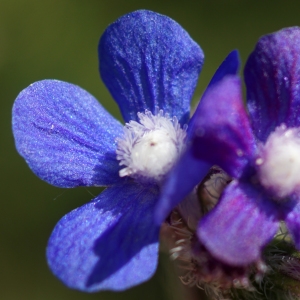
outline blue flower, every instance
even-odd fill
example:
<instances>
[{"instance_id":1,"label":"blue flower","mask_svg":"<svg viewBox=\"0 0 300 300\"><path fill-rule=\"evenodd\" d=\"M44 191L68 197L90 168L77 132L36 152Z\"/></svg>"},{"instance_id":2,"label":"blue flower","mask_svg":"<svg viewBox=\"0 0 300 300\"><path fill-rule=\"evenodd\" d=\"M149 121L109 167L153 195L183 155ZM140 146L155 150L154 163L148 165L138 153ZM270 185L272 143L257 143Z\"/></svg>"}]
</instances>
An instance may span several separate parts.
<instances>
[{"instance_id":1,"label":"blue flower","mask_svg":"<svg viewBox=\"0 0 300 300\"><path fill-rule=\"evenodd\" d=\"M69 287L90 292L107 289L114 290L123 290L148 280L156 270L159 232L160 226L154 224L154 209L160 192L161 182L184 147L186 129L183 125L188 121L190 103L203 62L203 51L178 24L169 18L152 12L143 10L131 13L122 17L108 27L101 38L99 45L99 65L101 77L118 105L126 123L125 127L112 117L93 96L79 87L65 82L54 80L45 80L34 83L25 89L18 95L13 108L13 130L17 149L37 176L49 183L59 187L69 188L80 186L107 186L106 190L89 203L72 211L60 220L53 231L47 247L47 261L53 273Z\"/></svg>"},{"instance_id":2,"label":"blue flower","mask_svg":"<svg viewBox=\"0 0 300 300\"><path fill-rule=\"evenodd\" d=\"M210 88L204 95L192 121L191 144L166 183L165 189L157 205L157 209L174 205L179 201L172 193L173 183L188 180L180 174L180 169L186 164L187 158L211 163L220 166L233 178L232 182L225 188L216 207L201 219L198 226L197 233L200 242L217 258L228 264L235 266L247 265L260 259L262 249L274 236L278 229L280 220L284 220L297 248L300 249L300 102L300 29L295 27L285 29L261 38L247 62L244 73L247 90L247 99L248 115L243 104L241 82L238 76L234 75L225 76ZM203 171L192 168L190 172L192 177ZM161 212L157 210L156 217L158 221L162 218Z\"/></svg>"}]
</instances>

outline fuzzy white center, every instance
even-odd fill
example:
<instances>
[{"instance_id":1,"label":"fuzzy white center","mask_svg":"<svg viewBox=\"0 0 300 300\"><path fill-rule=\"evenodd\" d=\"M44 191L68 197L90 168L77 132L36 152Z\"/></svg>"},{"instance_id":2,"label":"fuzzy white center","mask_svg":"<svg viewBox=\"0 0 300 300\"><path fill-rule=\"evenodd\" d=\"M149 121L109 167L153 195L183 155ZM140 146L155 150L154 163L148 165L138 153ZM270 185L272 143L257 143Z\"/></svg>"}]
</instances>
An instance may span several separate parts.
<instances>
[{"instance_id":1,"label":"fuzzy white center","mask_svg":"<svg viewBox=\"0 0 300 300\"><path fill-rule=\"evenodd\" d=\"M279 198L285 197L299 190L300 186L300 134L299 129L293 128L287 129L284 124L276 128L276 129L268 138L268 139L261 149L261 156L256 161L260 181L263 186L271 190Z\"/></svg>"},{"instance_id":2,"label":"fuzzy white center","mask_svg":"<svg viewBox=\"0 0 300 300\"><path fill-rule=\"evenodd\" d=\"M123 138L117 140L118 146L116 151L118 160L120 160L120 165L126 166L118 172L121 177L128 176L144 180L157 181L161 180L165 174L169 171L178 157L178 155L182 152L186 135L186 127L181 128L176 117L170 118L168 114L164 114L162 110L157 110L154 116L150 111L146 110L145 113L138 113L139 122L131 121L125 125Z\"/></svg>"}]
</instances>

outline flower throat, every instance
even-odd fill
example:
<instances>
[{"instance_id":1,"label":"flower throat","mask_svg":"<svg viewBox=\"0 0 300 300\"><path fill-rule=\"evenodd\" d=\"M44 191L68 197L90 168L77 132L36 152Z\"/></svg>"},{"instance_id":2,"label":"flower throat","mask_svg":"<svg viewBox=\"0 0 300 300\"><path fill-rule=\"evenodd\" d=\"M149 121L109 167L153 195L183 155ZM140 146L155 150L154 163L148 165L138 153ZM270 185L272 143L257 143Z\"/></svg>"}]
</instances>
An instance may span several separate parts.
<instances>
[{"instance_id":1,"label":"flower throat","mask_svg":"<svg viewBox=\"0 0 300 300\"><path fill-rule=\"evenodd\" d=\"M149 181L160 182L164 176L171 168L183 149L186 135L186 124L182 129L176 117L170 118L169 114L164 114L163 110L156 109L154 116L148 109L143 113L138 113L139 122L135 121L131 121L125 124L123 137L117 139L117 147L116 154L121 166L125 166L119 173L120 177L129 176L142 181Z\"/></svg>"}]
</instances>

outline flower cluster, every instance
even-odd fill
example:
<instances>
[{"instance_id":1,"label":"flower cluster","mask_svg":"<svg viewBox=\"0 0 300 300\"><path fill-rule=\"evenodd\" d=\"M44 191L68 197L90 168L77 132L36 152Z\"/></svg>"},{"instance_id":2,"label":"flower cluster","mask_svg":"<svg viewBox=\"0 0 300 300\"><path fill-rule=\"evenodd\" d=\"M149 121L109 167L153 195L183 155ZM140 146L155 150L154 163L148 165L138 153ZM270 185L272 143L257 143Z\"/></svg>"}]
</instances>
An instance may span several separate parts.
<instances>
[{"instance_id":1,"label":"flower cluster","mask_svg":"<svg viewBox=\"0 0 300 300\"><path fill-rule=\"evenodd\" d=\"M300 116L300 28L288 28L261 38L245 66L248 114L242 100L241 81L238 76L239 64L238 51L231 52L220 66L210 82L194 114L189 121L190 103L204 59L202 50L179 24L167 17L153 12L142 10L123 16L106 29L99 42L99 70L103 80L120 109L126 125L121 124L108 113L91 94L75 85L57 80L45 80L33 83L18 95L13 108L13 130L17 149L37 176L55 186L68 188L80 186L104 186L108 188L90 202L72 211L61 219L53 230L47 246L47 259L52 272L69 287L90 292L102 290L124 290L149 279L156 271L160 225L169 227L173 240L172 257L184 261L189 271L181 278L184 283L206 288L213 297L221 300L224 295L236 297L235 288L254 292L256 283L261 283L270 271L270 266L291 276L297 261L291 266L274 264L274 255L263 251L276 235L280 221L284 220L296 246L300 251ZM283 257L290 257L290 251Z\"/></svg>"},{"instance_id":2,"label":"flower cluster","mask_svg":"<svg viewBox=\"0 0 300 300\"><path fill-rule=\"evenodd\" d=\"M241 81L237 75L227 74L206 90L190 123L193 127L191 131L188 149L178 162L166 183L164 190L157 206L156 219L160 220L169 212L170 208L181 201L176 195L174 183L184 181L186 176L181 172L189 157L221 167L232 179L222 192L215 207L200 219L196 231L197 240L217 259L228 265L237 267L248 266L259 261L264 256L262 252L278 231L281 219L285 222L296 248L300 251L300 172L300 123L298 113L299 109L300 51L300 27L284 29L261 38L247 62L244 73L247 90L248 115L243 103ZM165 213L158 210L160 206L166 207ZM191 172L199 172L191 167Z\"/></svg>"},{"instance_id":3,"label":"flower cluster","mask_svg":"<svg viewBox=\"0 0 300 300\"><path fill-rule=\"evenodd\" d=\"M205 93L195 114L192 142L188 152L198 159L216 164L228 173L233 179L223 192L217 206L201 220L198 229L198 237L215 256L230 264L239 265L251 263L260 258L261 249L276 235L280 220L284 220L298 248L300 248L299 174L300 164L300 150L298 106L299 100L299 70L300 28L288 28L262 38L249 58L245 68L245 78L247 89L248 116L243 104L240 78L236 76L226 76ZM176 176L183 176L178 171ZM164 195L163 201L169 200Z\"/></svg>"}]
</instances>

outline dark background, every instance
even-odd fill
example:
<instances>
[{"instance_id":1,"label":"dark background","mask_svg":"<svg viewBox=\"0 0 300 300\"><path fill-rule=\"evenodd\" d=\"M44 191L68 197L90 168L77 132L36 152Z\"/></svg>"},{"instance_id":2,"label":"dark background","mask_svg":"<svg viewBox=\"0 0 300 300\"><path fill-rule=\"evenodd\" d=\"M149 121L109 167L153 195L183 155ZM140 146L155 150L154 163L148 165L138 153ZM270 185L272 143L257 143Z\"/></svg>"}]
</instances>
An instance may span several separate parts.
<instances>
[{"instance_id":1,"label":"dark background","mask_svg":"<svg viewBox=\"0 0 300 300\"><path fill-rule=\"evenodd\" d=\"M97 45L100 36L108 24L124 14L141 8L148 9L167 15L180 23L201 46L207 56L195 95L195 101L199 98L218 65L232 49L239 48L243 65L261 35L278 30L283 27L300 25L300 4L298 0L293 1L201 0L196 1L186 0L149 1L119 0L50 0L0 0L0 131L0 170L1 182L0 241L0 299L8 300L17 299L42 300L53 299L115 299L119 300L128 299L173 299L188 299L181 292L181 285L169 263L167 256L162 256L159 270L151 281L125 292L119 293L104 292L93 294L86 294L67 289L49 272L45 258L45 249L48 237L56 223L64 214L88 201L102 190L94 188L83 188L66 190L53 187L38 179L29 169L22 158L16 152L11 131L11 108L14 100L20 91L34 81L45 79L59 79L79 85L95 96L116 118L120 117L117 107L101 81L98 74Z\"/></svg>"}]
</instances>

